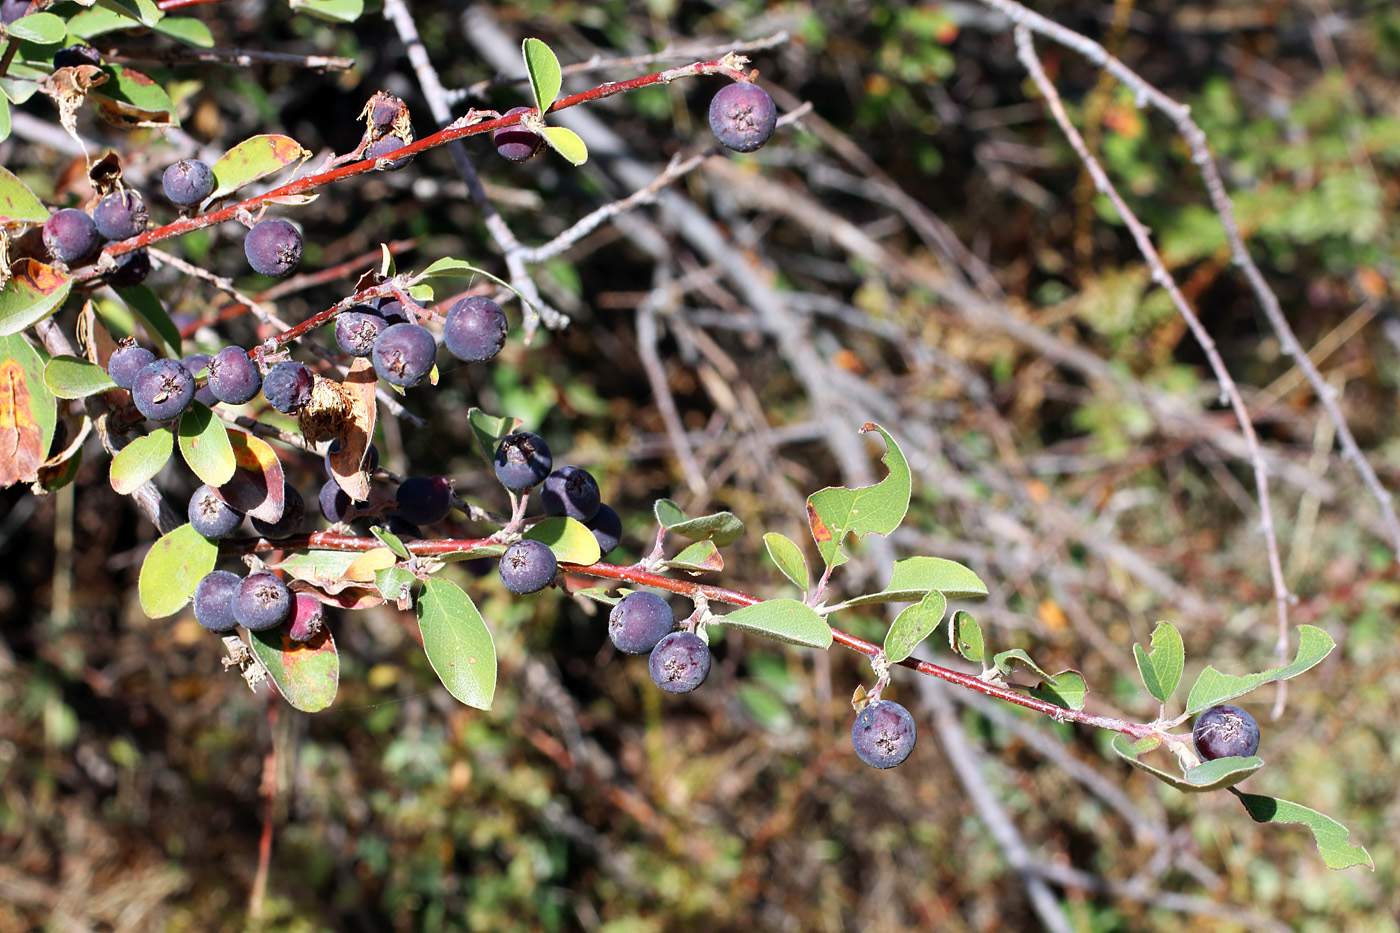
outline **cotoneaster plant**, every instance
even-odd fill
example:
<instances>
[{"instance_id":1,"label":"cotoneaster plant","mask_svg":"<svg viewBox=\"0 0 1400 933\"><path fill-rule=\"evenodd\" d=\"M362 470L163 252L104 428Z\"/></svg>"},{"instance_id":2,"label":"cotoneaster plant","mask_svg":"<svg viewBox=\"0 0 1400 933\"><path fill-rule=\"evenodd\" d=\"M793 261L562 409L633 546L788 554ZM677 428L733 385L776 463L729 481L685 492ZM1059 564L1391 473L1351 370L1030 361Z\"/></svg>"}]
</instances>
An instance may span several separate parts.
<instances>
[{"instance_id":1,"label":"cotoneaster plant","mask_svg":"<svg viewBox=\"0 0 1400 933\"><path fill-rule=\"evenodd\" d=\"M44 383L67 398L90 400L114 455L109 474L114 488L141 496L164 533L145 555L140 577L140 602L153 617L171 617L190 603L197 623L220 636L251 685L267 680L300 710L319 711L334 701L340 669L334 634L354 613L327 613L326 606L391 604L416 613L425 652L447 691L468 706L489 711L496 691L497 657L492 632L472 597L449 577L454 564L495 559L497 584L515 597L548 600L554 587L609 606L605 635L622 655L645 655L652 682L669 695L724 688L712 670L711 641L735 632L820 652L838 646L868 658L872 685L856 687L850 741L859 759L881 771L916 759L917 718L905 705L883 696L900 667L1055 719L1113 733L1111 748L1126 761L1183 791L1232 790L1255 819L1304 822L1331 864L1370 864L1369 856L1330 819L1292 803L1233 789L1260 768L1258 723L1226 700L1304 673L1334 647L1323 629L1302 625L1294 661L1251 676L1202 671L1179 715L1167 712L1181 680L1184 651L1174 627L1163 622L1135 655L1145 686L1160 715L1142 723L1086 712L1088 686L1078 671L1045 672L1020 648L990 652L973 613L949 602L985 597L988 587L966 565L922 554L894 561L887 586L833 601L834 578L855 538L898 530L911 504L912 473L893 433L872 422L859 429L884 440L885 477L869 487L820 489L806 499L807 547L772 531L762 536L771 560L793 589L764 598L709 582L746 526L729 511L691 517L670 499L655 502L650 553L630 565L604 562L626 535L622 517L603 501L598 479L577 465L555 467L549 443L518 419L473 408L462 415L482 458L480 474L502 487L464 504L472 520L494 526L485 537L423 536L461 504L448 477L390 477L370 454L381 401L433 389L438 335L464 371L496 360L510 334L501 301L520 297L526 339L546 320L537 302L477 264L451 257L402 272L387 247L377 268L362 269L346 297L292 325L267 319L258 345L213 347L191 360L206 382L178 360L181 339L163 308L148 311L163 347L95 342L84 359L51 318L68 296L112 278L156 244L231 220L247 227L242 246L251 271L279 280L300 272L309 232L265 209L292 210L319 190L370 171L404 169L423 151L489 133L496 152L518 163L548 148L575 165L588 159L583 139L545 119L559 110L685 78L724 78L708 108L713 137L727 149L750 154L771 142L781 122L775 102L733 54L561 96L562 72L553 51L531 38L521 49L535 107L472 113L430 136L415 138L405 103L381 91L364 108L365 133L356 149L249 197L245 188L310 157L293 139L270 135L238 144L212 166L195 158L174 162L160 176L164 199L181 211L179 219L151 228L143 198L114 172L95 177L97 221L82 208L49 209L12 173L0 180L7 203L35 206L12 226L35 228L53 266L33 258L4 286L4 336L32 329L49 351ZM307 530L306 506L273 444L325 458L319 510L334 530ZM177 448L200 485L178 527L161 517L152 481ZM871 605L903 605L878 645L833 624ZM950 665L917 659L912 651L947 621ZM493 292L435 304L443 280L463 280ZM1033 688L1010 677L1018 665L1038 677ZM806 561L815 553L822 572L813 584ZM1154 753L1179 765L1175 774L1152 762ZM1199 713L1192 734L1173 731ZM252 534L236 534L246 515Z\"/></svg>"}]
</instances>

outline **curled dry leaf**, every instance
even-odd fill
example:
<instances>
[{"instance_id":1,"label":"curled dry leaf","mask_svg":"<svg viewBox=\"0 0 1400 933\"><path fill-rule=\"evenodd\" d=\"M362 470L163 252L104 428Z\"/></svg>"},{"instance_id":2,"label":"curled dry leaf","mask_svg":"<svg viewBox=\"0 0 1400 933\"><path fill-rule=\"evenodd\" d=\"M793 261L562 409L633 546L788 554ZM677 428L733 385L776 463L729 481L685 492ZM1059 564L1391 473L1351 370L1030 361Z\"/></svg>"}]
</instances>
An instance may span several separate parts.
<instances>
[{"instance_id":1,"label":"curled dry leaf","mask_svg":"<svg viewBox=\"0 0 1400 933\"><path fill-rule=\"evenodd\" d=\"M364 358L356 358L344 382L339 387L346 404L346 411L344 419L335 435L340 440L340 449L329 457L332 476L345 492L357 501L365 501L369 496L370 476L362 469L374 431L377 413L375 398L376 375L371 361Z\"/></svg>"},{"instance_id":2,"label":"curled dry leaf","mask_svg":"<svg viewBox=\"0 0 1400 933\"><path fill-rule=\"evenodd\" d=\"M76 115L90 89L105 84L110 77L97 66L84 64L57 69L40 83L40 91L53 99L59 110L61 126L82 146L83 142L76 129Z\"/></svg>"}]
</instances>

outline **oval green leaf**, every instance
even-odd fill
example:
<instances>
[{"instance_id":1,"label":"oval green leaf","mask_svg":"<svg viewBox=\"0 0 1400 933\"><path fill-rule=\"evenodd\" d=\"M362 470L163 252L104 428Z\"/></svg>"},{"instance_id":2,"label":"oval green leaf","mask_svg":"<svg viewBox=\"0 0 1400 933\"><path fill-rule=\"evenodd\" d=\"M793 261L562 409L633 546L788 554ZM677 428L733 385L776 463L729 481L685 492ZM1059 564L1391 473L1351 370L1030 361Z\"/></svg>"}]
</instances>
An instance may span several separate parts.
<instances>
[{"instance_id":1,"label":"oval green leaf","mask_svg":"<svg viewBox=\"0 0 1400 933\"><path fill-rule=\"evenodd\" d=\"M884 437L887 449L883 459L888 471L886 478L871 486L854 489L842 487L829 487L812 494L806 502L810 530L827 567L835 567L849 560L842 548L843 540L850 534L861 536L870 533L889 534L898 527L907 512L912 490L912 477L905 458L892 436L882 427L873 423L865 423L859 433L877 431Z\"/></svg>"},{"instance_id":2,"label":"oval green leaf","mask_svg":"<svg viewBox=\"0 0 1400 933\"><path fill-rule=\"evenodd\" d=\"M577 520L566 517L552 517L536 523L525 532L524 537L547 544L559 562L584 566L596 563L601 556L597 539L589 529Z\"/></svg>"},{"instance_id":3,"label":"oval green leaf","mask_svg":"<svg viewBox=\"0 0 1400 933\"><path fill-rule=\"evenodd\" d=\"M192 17L171 17L167 16L154 26L155 31L197 48L211 48L214 44L214 39L210 30L203 22Z\"/></svg>"},{"instance_id":4,"label":"oval green leaf","mask_svg":"<svg viewBox=\"0 0 1400 933\"><path fill-rule=\"evenodd\" d=\"M110 482L113 489L120 494L129 495L159 472L169 459L174 447L173 433L163 429L146 436L135 439L113 457L110 468Z\"/></svg>"},{"instance_id":5,"label":"oval green leaf","mask_svg":"<svg viewBox=\"0 0 1400 933\"><path fill-rule=\"evenodd\" d=\"M576 166L584 164L588 157L587 147L581 138L570 129L560 126L546 126L543 131L545 141L559 154Z\"/></svg>"},{"instance_id":6,"label":"oval green leaf","mask_svg":"<svg viewBox=\"0 0 1400 933\"><path fill-rule=\"evenodd\" d=\"M996 654L993 659L994 666L1004 675L1009 676L1016 663L1020 663L1031 669L1044 680L1052 684L1056 683L1056 679L1047 673L1036 664L1023 649L1011 649Z\"/></svg>"},{"instance_id":7,"label":"oval green leaf","mask_svg":"<svg viewBox=\"0 0 1400 933\"><path fill-rule=\"evenodd\" d=\"M674 557L662 562L661 566L667 569L681 570L691 574L698 574L721 571L724 565L723 559L714 543L707 540L697 542L687 547Z\"/></svg>"},{"instance_id":8,"label":"oval green leaf","mask_svg":"<svg viewBox=\"0 0 1400 933\"><path fill-rule=\"evenodd\" d=\"M117 386L102 367L74 356L63 355L51 358L44 369L44 384L56 397L67 399L80 399Z\"/></svg>"},{"instance_id":9,"label":"oval green leaf","mask_svg":"<svg viewBox=\"0 0 1400 933\"><path fill-rule=\"evenodd\" d=\"M1043 682L1027 692L1044 701L1063 708L1078 710L1082 709L1088 692L1086 681L1080 672L1073 670L1066 670L1055 674L1053 682Z\"/></svg>"},{"instance_id":10,"label":"oval green leaf","mask_svg":"<svg viewBox=\"0 0 1400 933\"><path fill-rule=\"evenodd\" d=\"M1289 665L1250 675L1240 676L1224 674L1208 666L1199 676L1188 695L1187 712L1193 714L1215 705L1245 694L1264 684L1290 679L1308 670L1323 660L1336 644L1323 629L1309 625L1299 625L1297 629L1300 639L1298 651L1293 662Z\"/></svg>"},{"instance_id":11,"label":"oval green leaf","mask_svg":"<svg viewBox=\"0 0 1400 933\"><path fill-rule=\"evenodd\" d=\"M730 512L722 512L691 518L673 500L663 499L654 503L654 513L659 523L670 532L692 540L711 540L719 547L727 546L742 537L745 531L744 523Z\"/></svg>"},{"instance_id":12,"label":"oval green leaf","mask_svg":"<svg viewBox=\"0 0 1400 933\"><path fill-rule=\"evenodd\" d=\"M1364 866L1374 871L1375 866L1367 850L1363 847L1349 843L1349 832L1345 826L1317 811L1287 800L1235 791L1252 819L1260 823L1294 823L1304 825L1313 833L1316 845L1324 862L1330 869L1338 870L1356 866Z\"/></svg>"},{"instance_id":13,"label":"oval green leaf","mask_svg":"<svg viewBox=\"0 0 1400 933\"><path fill-rule=\"evenodd\" d=\"M171 616L189 601L199 580L213 570L218 554L218 545L198 534L190 524L184 524L155 542L144 558L138 580L139 601L146 614L153 619Z\"/></svg>"},{"instance_id":14,"label":"oval green leaf","mask_svg":"<svg viewBox=\"0 0 1400 933\"><path fill-rule=\"evenodd\" d=\"M15 334L46 318L59 308L69 292L72 279L63 272L32 259L25 258L17 261L11 266L11 278L0 292L0 337Z\"/></svg>"},{"instance_id":15,"label":"oval green leaf","mask_svg":"<svg viewBox=\"0 0 1400 933\"><path fill-rule=\"evenodd\" d=\"M67 32L65 23L61 18L51 13L40 12L24 16L10 23L7 28L11 37L46 45L54 45L62 42Z\"/></svg>"},{"instance_id":16,"label":"oval green leaf","mask_svg":"<svg viewBox=\"0 0 1400 933\"><path fill-rule=\"evenodd\" d=\"M963 610L955 611L950 628L950 638L955 639L952 647L966 659L981 664L984 660L984 644L980 626L971 614Z\"/></svg>"},{"instance_id":17,"label":"oval green leaf","mask_svg":"<svg viewBox=\"0 0 1400 933\"><path fill-rule=\"evenodd\" d=\"M119 14L123 14L146 26L153 26L165 15L152 0L96 0L97 4Z\"/></svg>"},{"instance_id":18,"label":"oval green leaf","mask_svg":"<svg viewBox=\"0 0 1400 933\"><path fill-rule=\"evenodd\" d=\"M903 602L920 600L927 591L937 590L950 599L987 596L987 586L969 569L955 561L932 557L914 557L894 562L890 584L881 592L853 597L842 604L846 607L885 602Z\"/></svg>"},{"instance_id":19,"label":"oval green leaf","mask_svg":"<svg viewBox=\"0 0 1400 933\"><path fill-rule=\"evenodd\" d=\"M211 166L217 186L208 199L212 201L229 194L256 180L275 173L291 165L298 164L310 157L311 153L294 140L284 135L266 134L250 137L232 148Z\"/></svg>"},{"instance_id":20,"label":"oval green leaf","mask_svg":"<svg viewBox=\"0 0 1400 933\"><path fill-rule=\"evenodd\" d=\"M769 531L763 538L768 555L773 562L788 579L805 592L810 584L809 570L801 549L787 537L779 533Z\"/></svg>"},{"instance_id":21,"label":"oval green leaf","mask_svg":"<svg viewBox=\"0 0 1400 933\"><path fill-rule=\"evenodd\" d=\"M364 6L363 0L290 0L290 6L294 11L304 13L325 21L345 23L353 22L363 14Z\"/></svg>"},{"instance_id":22,"label":"oval green leaf","mask_svg":"<svg viewBox=\"0 0 1400 933\"><path fill-rule=\"evenodd\" d=\"M1215 762L1207 762L1190 770L1187 777L1170 773L1140 760L1140 756L1159 748L1162 744L1159 738L1150 735L1133 743L1126 735L1116 734L1110 744L1113 751L1130 764L1183 792L1198 793L1227 788L1243 780L1263 766L1264 762L1257 758L1235 758L1219 759L1220 765ZM1197 778L1193 781L1189 776L1193 774Z\"/></svg>"},{"instance_id":23,"label":"oval green leaf","mask_svg":"<svg viewBox=\"0 0 1400 933\"><path fill-rule=\"evenodd\" d=\"M947 601L941 592L934 590L927 593L920 602L901 611L887 633L884 643L884 650L890 662L897 663L909 657L920 642L933 632L942 620L947 608Z\"/></svg>"},{"instance_id":24,"label":"oval green leaf","mask_svg":"<svg viewBox=\"0 0 1400 933\"><path fill-rule=\"evenodd\" d=\"M155 342L159 343L163 352L172 358L177 359L181 357L181 347L182 339L177 328L165 310L160 300L151 289L144 285L139 285L116 289L122 301L145 323L148 332Z\"/></svg>"},{"instance_id":25,"label":"oval green leaf","mask_svg":"<svg viewBox=\"0 0 1400 933\"><path fill-rule=\"evenodd\" d=\"M489 711L494 695L497 672L496 652L491 634L470 597L459 586L435 576L426 580L418 602L417 613L425 651L431 666L450 693L465 705Z\"/></svg>"},{"instance_id":26,"label":"oval green leaf","mask_svg":"<svg viewBox=\"0 0 1400 933\"><path fill-rule=\"evenodd\" d=\"M314 638L301 644L288 638L283 627L251 633L251 647L255 655L267 669L278 692L295 708L304 712L318 712L330 706L338 690L339 665L338 654L330 629L324 626Z\"/></svg>"},{"instance_id":27,"label":"oval green leaf","mask_svg":"<svg viewBox=\"0 0 1400 933\"><path fill-rule=\"evenodd\" d=\"M711 624L718 624L796 645L827 649L832 641L831 629L827 622L808 605L793 599L773 599L739 609L722 616L711 617Z\"/></svg>"},{"instance_id":28,"label":"oval green leaf","mask_svg":"<svg viewBox=\"0 0 1400 933\"><path fill-rule=\"evenodd\" d=\"M1161 703L1166 704L1179 685L1184 669L1184 646L1181 636L1173 626L1164 621L1159 621L1151 636L1151 651L1138 644L1134 644L1133 649L1140 675L1148 691Z\"/></svg>"},{"instance_id":29,"label":"oval green leaf","mask_svg":"<svg viewBox=\"0 0 1400 933\"><path fill-rule=\"evenodd\" d=\"M562 85L562 73L557 57L549 47L541 40L532 37L524 39L522 46L522 53L529 80L539 112L543 115L557 98Z\"/></svg>"},{"instance_id":30,"label":"oval green leaf","mask_svg":"<svg viewBox=\"0 0 1400 933\"><path fill-rule=\"evenodd\" d=\"M89 89L89 96L109 121L118 126L135 127L139 126L162 127L179 126L179 120L172 102L161 85L143 73L121 65L104 65L101 70L109 76L107 82Z\"/></svg>"},{"instance_id":31,"label":"oval green leaf","mask_svg":"<svg viewBox=\"0 0 1400 933\"><path fill-rule=\"evenodd\" d=\"M206 406L194 400L178 421L179 443L182 455L190 468L203 482L213 487L221 486L231 480L236 470L237 464L227 430L222 421Z\"/></svg>"},{"instance_id":32,"label":"oval green leaf","mask_svg":"<svg viewBox=\"0 0 1400 933\"><path fill-rule=\"evenodd\" d=\"M412 556L399 537L388 531L386 527L375 526L370 529L373 535L377 538L397 556L406 560Z\"/></svg>"}]
</instances>

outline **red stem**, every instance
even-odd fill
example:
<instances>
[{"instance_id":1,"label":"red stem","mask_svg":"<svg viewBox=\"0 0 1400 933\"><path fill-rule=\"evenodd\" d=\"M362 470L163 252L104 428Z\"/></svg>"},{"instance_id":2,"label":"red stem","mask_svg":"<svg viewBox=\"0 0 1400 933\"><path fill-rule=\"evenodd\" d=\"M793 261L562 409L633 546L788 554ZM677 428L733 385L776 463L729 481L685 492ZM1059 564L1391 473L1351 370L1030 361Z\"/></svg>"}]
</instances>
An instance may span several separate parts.
<instances>
[{"instance_id":1,"label":"red stem","mask_svg":"<svg viewBox=\"0 0 1400 933\"><path fill-rule=\"evenodd\" d=\"M1099 716L1080 710L1067 709L983 680L978 677L915 658L908 658L898 663L915 671L1037 712L1062 722L1069 721L1114 731L1138 739L1159 733L1152 726ZM761 599L739 591L712 585L686 582L635 568L598 562L590 565L561 564L560 569L568 574L606 579L666 590L691 597L702 596L709 601L739 606L759 604ZM271 542L261 539L227 542L223 547L242 553L305 548L346 551L365 551L384 546L378 538L317 532ZM427 557L446 555L498 543L484 539L445 539L403 542L413 555ZM882 650L879 646L832 626L833 642L873 659Z\"/></svg>"},{"instance_id":2,"label":"red stem","mask_svg":"<svg viewBox=\"0 0 1400 933\"><path fill-rule=\"evenodd\" d=\"M210 3L221 2L221 0L158 0L157 4L158 8L164 12L189 6Z\"/></svg>"}]
</instances>

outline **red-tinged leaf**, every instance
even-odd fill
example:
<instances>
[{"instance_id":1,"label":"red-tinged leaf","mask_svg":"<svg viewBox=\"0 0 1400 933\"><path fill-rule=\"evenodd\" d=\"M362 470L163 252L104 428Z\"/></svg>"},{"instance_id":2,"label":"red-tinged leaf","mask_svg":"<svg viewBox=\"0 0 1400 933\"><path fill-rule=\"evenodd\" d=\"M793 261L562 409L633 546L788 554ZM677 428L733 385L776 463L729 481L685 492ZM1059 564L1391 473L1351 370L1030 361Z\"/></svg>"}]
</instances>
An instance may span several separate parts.
<instances>
[{"instance_id":1,"label":"red-tinged leaf","mask_svg":"<svg viewBox=\"0 0 1400 933\"><path fill-rule=\"evenodd\" d=\"M366 583L373 584L378 571L392 567L399 559L388 547L370 549L356 559L344 572L343 579L357 583Z\"/></svg>"},{"instance_id":2,"label":"red-tinged leaf","mask_svg":"<svg viewBox=\"0 0 1400 933\"><path fill-rule=\"evenodd\" d=\"M310 157L311 153L290 137L272 134L253 136L236 145L226 153L211 167L216 181L216 188L210 196L210 201L225 196L258 179L275 173L291 165L299 163Z\"/></svg>"},{"instance_id":3,"label":"red-tinged leaf","mask_svg":"<svg viewBox=\"0 0 1400 933\"><path fill-rule=\"evenodd\" d=\"M365 358L356 358L341 386L341 392L349 404L349 411L338 437L341 449L329 456L332 477L354 501L366 501L369 495L370 477L362 468L375 427L377 408L375 397L377 375L370 360Z\"/></svg>"},{"instance_id":4,"label":"red-tinged leaf","mask_svg":"<svg viewBox=\"0 0 1400 933\"><path fill-rule=\"evenodd\" d=\"M39 466L43 463L45 451L41 447L41 431L32 414L30 395L25 371L15 359L0 360L0 489L21 482L34 482Z\"/></svg>"},{"instance_id":5,"label":"red-tinged leaf","mask_svg":"<svg viewBox=\"0 0 1400 933\"><path fill-rule=\"evenodd\" d=\"M285 480L281 465L274 450L259 438L231 429L228 433L236 464L233 477L215 490L215 494L228 505L265 522L273 523L281 519L285 501Z\"/></svg>"},{"instance_id":6,"label":"red-tinged leaf","mask_svg":"<svg viewBox=\"0 0 1400 933\"><path fill-rule=\"evenodd\" d=\"M338 653L329 628L324 626L310 641L299 643L287 637L285 628L252 633L251 646L254 653L267 669L279 693L295 708L304 712L316 712L327 708L333 701L338 688L339 668Z\"/></svg>"},{"instance_id":7,"label":"red-tinged leaf","mask_svg":"<svg viewBox=\"0 0 1400 933\"><path fill-rule=\"evenodd\" d=\"M100 69L110 79L91 88L89 94L97 105L99 115L113 125L129 128L142 127L172 127L180 124L170 99L160 84L141 72L120 65L105 65Z\"/></svg>"},{"instance_id":8,"label":"red-tinged leaf","mask_svg":"<svg viewBox=\"0 0 1400 933\"><path fill-rule=\"evenodd\" d=\"M383 604L385 600L379 592L363 589L357 585L346 587L338 592L330 593L308 587L301 589L291 587L296 591L308 593L325 605L352 611L367 609Z\"/></svg>"},{"instance_id":9,"label":"red-tinged leaf","mask_svg":"<svg viewBox=\"0 0 1400 933\"><path fill-rule=\"evenodd\" d=\"M55 268L24 257L10 266L11 278L0 292L0 337L15 334L46 318L60 307L69 292L71 281L69 276Z\"/></svg>"}]
</instances>

